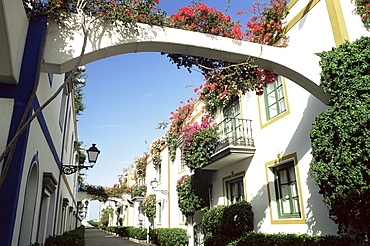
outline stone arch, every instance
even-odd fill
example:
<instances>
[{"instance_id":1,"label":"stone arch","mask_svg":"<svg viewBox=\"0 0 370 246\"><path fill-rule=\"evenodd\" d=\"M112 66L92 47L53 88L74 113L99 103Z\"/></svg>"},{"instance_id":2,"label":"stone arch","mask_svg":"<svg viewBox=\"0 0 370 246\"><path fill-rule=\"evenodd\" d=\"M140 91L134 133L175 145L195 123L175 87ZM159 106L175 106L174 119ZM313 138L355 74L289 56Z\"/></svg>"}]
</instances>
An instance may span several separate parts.
<instances>
[{"instance_id":1,"label":"stone arch","mask_svg":"<svg viewBox=\"0 0 370 246\"><path fill-rule=\"evenodd\" d=\"M129 53L146 52L164 52L185 54L205 57L218 60L223 60L236 63L244 62L252 58L254 63L261 68L273 71L293 81L308 91L322 102L328 105L329 97L319 85L320 75L319 57L313 54L305 53L304 49L280 48L242 41L206 34L170 28L164 28L142 24L138 24L137 28L114 27L105 23L98 23L90 31L85 53L81 63L85 64L112 56ZM61 28L52 21L48 28L42 67L43 72L54 73L64 73L72 69L80 54L83 43L83 36L81 30Z\"/></svg>"}]
</instances>

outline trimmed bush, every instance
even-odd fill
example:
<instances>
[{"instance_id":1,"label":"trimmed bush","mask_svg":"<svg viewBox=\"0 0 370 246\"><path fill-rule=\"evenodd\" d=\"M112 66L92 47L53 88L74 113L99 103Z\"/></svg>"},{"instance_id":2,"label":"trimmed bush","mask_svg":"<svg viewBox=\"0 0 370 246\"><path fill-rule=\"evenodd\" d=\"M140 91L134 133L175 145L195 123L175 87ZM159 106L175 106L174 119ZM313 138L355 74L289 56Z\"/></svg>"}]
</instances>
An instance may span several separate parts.
<instances>
[{"instance_id":1,"label":"trimmed bush","mask_svg":"<svg viewBox=\"0 0 370 246\"><path fill-rule=\"evenodd\" d=\"M84 237L85 232L85 228L84 226L80 226L74 230L66 232L63 235L51 236L48 237L45 242L45 246L61 246L59 245L68 246L85 246L85 235Z\"/></svg>"},{"instance_id":2,"label":"trimmed bush","mask_svg":"<svg viewBox=\"0 0 370 246\"><path fill-rule=\"evenodd\" d=\"M94 221L88 221L89 224L95 227L98 227L100 224L100 222Z\"/></svg>"},{"instance_id":3,"label":"trimmed bush","mask_svg":"<svg viewBox=\"0 0 370 246\"><path fill-rule=\"evenodd\" d=\"M101 229L107 232L113 233L122 237L129 237L128 229L131 228L135 228L132 226L110 226L106 227L102 225L98 227ZM141 228L137 228L135 229L139 229Z\"/></svg>"},{"instance_id":4,"label":"trimmed bush","mask_svg":"<svg viewBox=\"0 0 370 246\"><path fill-rule=\"evenodd\" d=\"M185 229L177 228L157 228L149 231L149 235L151 243L161 246L184 246L188 245L189 241L189 235L188 237L187 232Z\"/></svg>"},{"instance_id":5,"label":"trimmed bush","mask_svg":"<svg viewBox=\"0 0 370 246\"><path fill-rule=\"evenodd\" d=\"M226 246L236 246L253 245L274 246L278 245L301 246L347 246L352 244L350 239L334 236L314 236L306 234L281 234L283 233L275 234L268 234L256 232L250 232L245 234L240 238L235 240Z\"/></svg>"},{"instance_id":6,"label":"trimmed bush","mask_svg":"<svg viewBox=\"0 0 370 246\"><path fill-rule=\"evenodd\" d=\"M122 237L128 237L128 234L127 229L131 227L132 226L118 226L116 229L116 234L117 234Z\"/></svg>"},{"instance_id":7,"label":"trimmed bush","mask_svg":"<svg viewBox=\"0 0 370 246\"><path fill-rule=\"evenodd\" d=\"M128 227L126 230L128 237L134 238L140 240L146 240L147 236L147 230L148 229L144 228Z\"/></svg>"},{"instance_id":8,"label":"trimmed bush","mask_svg":"<svg viewBox=\"0 0 370 246\"><path fill-rule=\"evenodd\" d=\"M207 227L207 232L204 239L205 246L217 245L224 245L240 237L245 233L253 230L253 219L254 215L252 211L252 206L246 201L242 201L228 206L218 206L206 212L203 217L203 225Z\"/></svg>"},{"instance_id":9,"label":"trimmed bush","mask_svg":"<svg viewBox=\"0 0 370 246\"><path fill-rule=\"evenodd\" d=\"M108 226L102 225L104 224L99 224L98 228L105 231L107 227Z\"/></svg>"}]
</instances>

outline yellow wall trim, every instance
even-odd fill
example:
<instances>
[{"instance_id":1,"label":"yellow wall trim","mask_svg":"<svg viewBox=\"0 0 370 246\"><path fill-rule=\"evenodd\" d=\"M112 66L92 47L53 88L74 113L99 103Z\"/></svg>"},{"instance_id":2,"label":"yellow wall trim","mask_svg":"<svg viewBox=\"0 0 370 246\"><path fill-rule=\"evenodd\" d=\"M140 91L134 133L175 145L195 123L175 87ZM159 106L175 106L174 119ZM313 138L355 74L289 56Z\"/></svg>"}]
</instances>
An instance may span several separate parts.
<instances>
[{"instance_id":1,"label":"yellow wall trim","mask_svg":"<svg viewBox=\"0 0 370 246\"><path fill-rule=\"evenodd\" d=\"M342 10L342 8L339 0L325 0L332 29L335 41L337 47L345 42L345 40L349 40L349 37ZM322 0L313 0L305 6L285 27L283 32L285 34L303 18L317 3ZM287 5L288 9L292 8L293 6L299 0L292 0Z\"/></svg>"},{"instance_id":2,"label":"yellow wall trim","mask_svg":"<svg viewBox=\"0 0 370 246\"><path fill-rule=\"evenodd\" d=\"M341 5L339 0L326 0L326 3L329 16L334 36L335 42L337 47L342 44L347 40L349 41L349 38L348 33L343 14Z\"/></svg>"},{"instance_id":3,"label":"yellow wall trim","mask_svg":"<svg viewBox=\"0 0 370 246\"><path fill-rule=\"evenodd\" d=\"M288 9L290 9L299 1L297 0L291 0L287 5Z\"/></svg>"},{"instance_id":4,"label":"yellow wall trim","mask_svg":"<svg viewBox=\"0 0 370 246\"><path fill-rule=\"evenodd\" d=\"M286 25L284 29L284 33L286 33L295 25L313 8L320 0L313 0L309 3ZM288 5L289 8L293 6L297 1L295 0L293 1L295 2L290 5L290 2ZM334 0L336 1L338 0Z\"/></svg>"}]
</instances>

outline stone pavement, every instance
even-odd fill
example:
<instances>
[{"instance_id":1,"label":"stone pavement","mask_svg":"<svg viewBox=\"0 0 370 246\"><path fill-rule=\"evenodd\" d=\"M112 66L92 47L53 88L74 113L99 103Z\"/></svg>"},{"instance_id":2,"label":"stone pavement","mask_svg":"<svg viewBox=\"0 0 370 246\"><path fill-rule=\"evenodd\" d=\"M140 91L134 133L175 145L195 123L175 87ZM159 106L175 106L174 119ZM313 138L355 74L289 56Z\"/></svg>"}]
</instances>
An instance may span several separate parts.
<instances>
[{"instance_id":1,"label":"stone pavement","mask_svg":"<svg viewBox=\"0 0 370 246\"><path fill-rule=\"evenodd\" d=\"M104 232L94 227L90 227L86 226L85 229L85 236L86 246L135 246L142 245L137 243L136 243L124 238L118 237L115 236Z\"/></svg>"}]
</instances>

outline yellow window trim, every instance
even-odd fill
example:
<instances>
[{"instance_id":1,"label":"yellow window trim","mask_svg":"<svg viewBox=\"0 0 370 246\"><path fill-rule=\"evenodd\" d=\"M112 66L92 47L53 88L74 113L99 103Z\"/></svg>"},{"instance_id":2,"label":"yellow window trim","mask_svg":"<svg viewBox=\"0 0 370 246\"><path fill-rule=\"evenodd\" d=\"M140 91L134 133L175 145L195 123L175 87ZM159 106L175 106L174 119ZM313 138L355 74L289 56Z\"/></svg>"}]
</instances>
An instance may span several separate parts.
<instances>
[{"instance_id":1,"label":"yellow window trim","mask_svg":"<svg viewBox=\"0 0 370 246\"><path fill-rule=\"evenodd\" d=\"M281 77L282 79L283 86L284 90L284 94L286 103L286 111L283 113L275 117L274 118L263 123L261 108L261 104L260 101L262 96L257 96L258 106L259 117L260 123L260 128L262 129L268 126L286 116L290 114L290 109L289 104L288 95L286 87L286 82L285 77ZM265 113L265 109L263 109L263 113Z\"/></svg>"},{"instance_id":2,"label":"yellow window trim","mask_svg":"<svg viewBox=\"0 0 370 246\"><path fill-rule=\"evenodd\" d=\"M179 172L177 173L180 174L181 174L185 172L186 171L188 170L185 168Z\"/></svg>"},{"instance_id":3,"label":"yellow window trim","mask_svg":"<svg viewBox=\"0 0 370 246\"><path fill-rule=\"evenodd\" d=\"M270 212L270 216L271 224L306 224L305 212L304 210L302 194L301 186L300 177L297 158L297 152L281 157L278 154L277 159L265 163L265 169L267 188L268 196L268 200ZM272 211L271 201L271 197L270 188L270 184L268 176L268 174L270 171L270 167L282 162L289 160L289 159L293 159L295 164L295 170L297 178L298 185L299 199L301 211L301 216L303 216L299 219L274 219L273 216L274 211Z\"/></svg>"}]
</instances>

